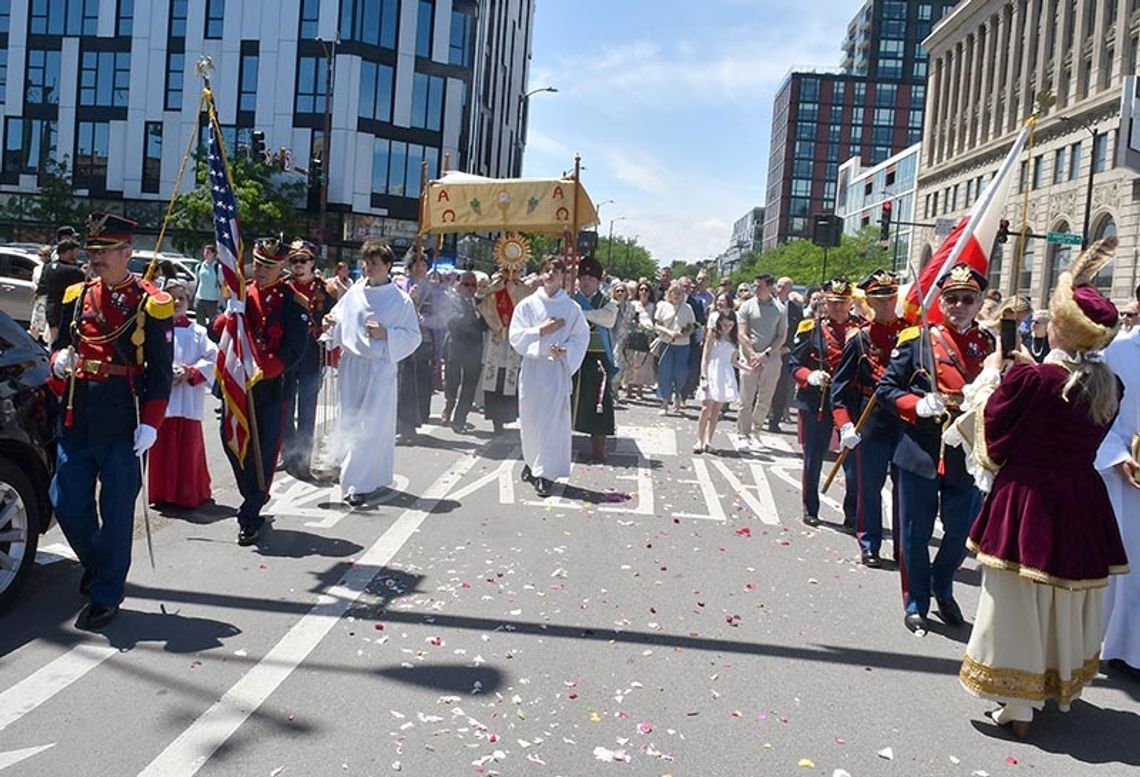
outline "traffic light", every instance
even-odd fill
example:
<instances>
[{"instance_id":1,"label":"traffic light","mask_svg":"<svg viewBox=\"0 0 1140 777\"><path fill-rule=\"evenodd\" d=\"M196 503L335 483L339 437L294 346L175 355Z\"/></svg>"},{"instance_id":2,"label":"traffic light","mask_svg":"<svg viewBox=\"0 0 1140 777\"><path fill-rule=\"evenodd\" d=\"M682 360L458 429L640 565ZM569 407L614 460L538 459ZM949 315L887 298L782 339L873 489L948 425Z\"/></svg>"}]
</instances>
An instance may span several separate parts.
<instances>
[{"instance_id":1,"label":"traffic light","mask_svg":"<svg viewBox=\"0 0 1140 777\"><path fill-rule=\"evenodd\" d=\"M251 134L251 155L254 160L264 161L267 157L265 152L267 151L265 133L259 130L254 130Z\"/></svg>"},{"instance_id":2,"label":"traffic light","mask_svg":"<svg viewBox=\"0 0 1140 777\"><path fill-rule=\"evenodd\" d=\"M317 188L321 186L323 182L323 162L322 157L318 154L311 158L308 170L309 176L309 183L310 187Z\"/></svg>"},{"instance_id":3,"label":"traffic light","mask_svg":"<svg viewBox=\"0 0 1140 777\"><path fill-rule=\"evenodd\" d=\"M996 239L998 244L1003 244L1007 242L1009 237L1009 231L1010 221L1007 219L1002 219L999 223L999 228Z\"/></svg>"},{"instance_id":4,"label":"traffic light","mask_svg":"<svg viewBox=\"0 0 1140 777\"><path fill-rule=\"evenodd\" d=\"M884 201L881 207L880 230L880 241L889 241L890 237L891 223L893 204L891 201Z\"/></svg>"}]
</instances>

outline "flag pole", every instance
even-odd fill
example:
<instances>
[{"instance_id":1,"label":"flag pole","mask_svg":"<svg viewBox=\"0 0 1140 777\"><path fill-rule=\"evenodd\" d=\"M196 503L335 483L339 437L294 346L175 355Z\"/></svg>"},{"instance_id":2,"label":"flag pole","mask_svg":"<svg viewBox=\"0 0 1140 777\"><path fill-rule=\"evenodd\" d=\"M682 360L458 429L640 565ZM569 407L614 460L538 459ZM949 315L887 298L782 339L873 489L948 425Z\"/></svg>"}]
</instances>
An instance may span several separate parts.
<instances>
[{"instance_id":1,"label":"flag pole","mask_svg":"<svg viewBox=\"0 0 1140 777\"><path fill-rule=\"evenodd\" d=\"M159 252L180 191L185 171L196 144L196 133L192 130L189 134L187 145L179 168L169 202L161 224L154 250L155 255ZM144 276L145 280L152 280L157 267L157 256L152 257ZM200 116L205 100L205 91L204 91L195 115Z\"/></svg>"}]
</instances>

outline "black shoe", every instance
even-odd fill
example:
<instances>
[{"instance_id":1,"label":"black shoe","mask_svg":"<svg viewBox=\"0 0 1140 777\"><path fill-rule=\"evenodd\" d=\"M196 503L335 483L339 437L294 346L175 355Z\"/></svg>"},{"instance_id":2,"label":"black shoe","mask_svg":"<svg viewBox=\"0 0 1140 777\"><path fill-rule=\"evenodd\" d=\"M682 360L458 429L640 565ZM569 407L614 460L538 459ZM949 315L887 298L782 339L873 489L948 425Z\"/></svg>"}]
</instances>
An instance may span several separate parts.
<instances>
[{"instance_id":1,"label":"black shoe","mask_svg":"<svg viewBox=\"0 0 1140 777\"><path fill-rule=\"evenodd\" d=\"M456 434L465 434L467 430L466 428L466 424L464 423L455 422L450 425L450 429Z\"/></svg>"},{"instance_id":2,"label":"black shoe","mask_svg":"<svg viewBox=\"0 0 1140 777\"><path fill-rule=\"evenodd\" d=\"M845 520L840 529L842 533L850 535L856 535L856 526L851 522Z\"/></svg>"},{"instance_id":3,"label":"black shoe","mask_svg":"<svg viewBox=\"0 0 1140 777\"><path fill-rule=\"evenodd\" d=\"M820 521L818 517L807 513L802 515L802 522L806 525L810 527L816 527L820 525Z\"/></svg>"},{"instance_id":4,"label":"black shoe","mask_svg":"<svg viewBox=\"0 0 1140 777\"><path fill-rule=\"evenodd\" d=\"M929 630L929 625L925 617L916 613L906 614L904 620L904 624L909 631L920 636L924 636Z\"/></svg>"},{"instance_id":5,"label":"black shoe","mask_svg":"<svg viewBox=\"0 0 1140 777\"><path fill-rule=\"evenodd\" d=\"M504 423L497 421L493 421L493 434L497 435L501 434L504 430Z\"/></svg>"},{"instance_id":6,"label":"black shoe","mask_svg":"<svg viewBox=\"0 0 1140 777\"><path fill-rule=\"evenodd\" d=\"M82 619L82 627L89 630L96 630L101 629L106 626L115 618L119 611L118 605L108 607L91 602L86 610Z\"/></svg>"},{"instance_id":7,"label":"black shoe","mask_svg":"<svg viewBox=\"0 0 1140 777\"><path fill-rule=\"evenodd\" d=\"M356 493L350 493L344 497L344 502L352 507L359 507L366 503L366 499L364 495Z\"/></svg>"},{"instance_id":8,"label":"black shoe","mask_svg":"<svg viewBox=\"0 0 1140 777\"><path fill-rule=\"evenodd\" d=\"M539 497L545 498L551 496L552 482L544 477L540 477L534 480L534 485L536 493Z\"/></svg>"},{"instance_id":9,"label":"black shoe","mask_svg":"<svg viewBox=\"0 0 1140 777\"><path fill-rule=\"evenodd\" d=\"M948 626L957 627L964 625L965 621L959 606L953 598L949 597L944 599L940 598L936 599L939 614L941 618Z\"/></svg>"},{"instance_id":10,"label":"black shoe","mask_svg":"<svg viewBox=\"0 0 1140 777\"><path fill-rule=\"evenodd\" d=\"M529 465L524 465L521 474L521 480L526 483L534 483L534 477L530 468Z\"/></svg>"},{"instance_id":11,"label":"black shoe","mask_svg":"<svg viewBox=\"0 0 1140 777\"><path fill-rule=\"evenodd\" d=\"M256 528L251 529L241 528L238 534L238 545L244 547L253 545L258 542L260 535L260 529Z\"/></svg>"},{"instance_id":12,"label":"black shoe","mask_svg":"<svg viewBox=\"0 0 1140 777\"><path fill-rule=\"evenodd\" d=\"M861 561L864 566L871 568L881 568L882 563L878 552L871 550L863 550L861 557Z\"/></svg>"},{"instance_id":13,"label":"black shoe","mask_svg":"<svg viewBox=\"0 0 1140 777\"><path fill-rule=\"evenodd\" d=\"M79 595L87 596L94 581L96 574L93 570L89 570L85 568L78 587Z\"/></svg>"},{"instance_id":14,"label":"black shoe","mask_svg":"<svg viewBox=\"0 0 1140 777\"><path fill-rule=\"evenodd\" d=\"M769 421L766 426L766 430L770 433L780 434L782 432L781 428L777 422Z\"/></svg>"}]
</instances>

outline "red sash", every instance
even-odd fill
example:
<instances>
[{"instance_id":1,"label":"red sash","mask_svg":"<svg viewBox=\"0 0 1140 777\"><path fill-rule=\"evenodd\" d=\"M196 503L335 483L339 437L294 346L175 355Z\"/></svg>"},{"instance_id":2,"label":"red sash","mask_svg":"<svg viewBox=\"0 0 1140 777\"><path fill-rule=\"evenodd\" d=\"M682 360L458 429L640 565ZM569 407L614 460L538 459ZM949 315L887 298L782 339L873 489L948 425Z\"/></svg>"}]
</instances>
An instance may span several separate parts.
<instances>
[{"instance_id":1,"label":"red sash","mask_svg":"<svg viewBox=\"0 0 1140 777\"><path fill-rule=\"evenodd\" d=\"M501 322L504 327L509 326L513 314L514 304L508 288L504 288L495 292L495 306Z\"/></svg>"}]
</instances>

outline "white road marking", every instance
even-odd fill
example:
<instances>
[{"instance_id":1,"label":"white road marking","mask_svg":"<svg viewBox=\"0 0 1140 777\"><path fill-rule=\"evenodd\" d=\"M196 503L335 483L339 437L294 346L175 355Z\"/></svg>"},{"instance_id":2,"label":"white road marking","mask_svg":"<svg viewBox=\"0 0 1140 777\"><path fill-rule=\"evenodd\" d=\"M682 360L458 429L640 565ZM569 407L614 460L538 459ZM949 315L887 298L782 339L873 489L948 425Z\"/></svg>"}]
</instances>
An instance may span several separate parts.
<instances>
[{"instance_id":1,"label":"white road marking","mask_svg":"<svg viewBox=\"0 0 1140 777\"><path fill-rule=\"evenodd\" d=\"M46 745L5 752L0 752L0 771L30 758L55 746L56 742Z\"/></svg>"},{"instance_id":2,"label":"white road marking","mask_svg":"<svg viewBox=\"0 0 1140 777\"><path fill-rule=\"evenodd\" d=\"M766 479L759 467L753 467L753 472L758 488L760 483L764 484L762 490L768 493L768 506L761 503L722 461L714 460L714 465L721 473L735 493L741 498L763 523L770 525L778 525L779 523Z\"/></svg>"},{"instance_id":3,"label":"white road marking","mask_svg":"<svg viewBox=\"0 0 1140 777\"><path fill-rule=\"evenodd\" d=\"M778 512L768 479L761 464L757 462L750 462L749 466L753 475L753 479L756 485L757 497L763 511L757 514L763 519L764 514L773 516L771 523L775 525L779 523Z\"/></svg>"},{"instance_id":4,"label":"white road marking","mask_svg":"<svg viewBox=\"0 0 1140 777\"><path fill-rule=\"evenodd\" d=\"M727 519L717 493L710 477L707 464L704 460L693 458L693 470L697 480L678 480L679 483L694 483L698 485L705 500L709 514L697 514L678 512L671 513L673 517L720 521L724 523Z\"/></svg>"},{"instance_id":5,"label":"white road marking","mask_svg":"<svg viewBox=\"0 0 1140 777\"><path fill-rule=\"evenodd\" d=\"M763 446L783 452L793 453L797 452L791 444L782 435L758 433L756 437Z\"/></svg>"},{"instance_id":6,"label":"white road marking","mask_svg":"<svg viewBox=\"0 0 1140 777\"><path fill-rule=\"evenodd\" d=\"M34 563L38 565L48 565L66 560L70 561L77 562L78 558L70 546L64 543L53 543L42 547L37 550Z\"/></svg>"},{"instance_id":7,"label":"white road marking","mask_svg":"<svg viewBox=\"0 0 1140 777\"><path fill-rule=\"evenodd\" d=\"M638 505L636 509L631 509L627 506L603 506L598 509L603 512L624 513L646 516L655 516L655 500L651 467L651 461L639 456L637 462L637 475L618 475L617 480L635 480L637 484Z\"/></svg>"},{"instance_id":8,"label":"white road marking","mask_svg":"<svg viewBox=\"0 0 1140 777\"><path fill-rule=\"evenodd\" d=\"M785 466L772 466L769 470L794 489L797 493L801 492L802 487L800 481L790 474L790 468ZM821 504L831 509L837 513L842 517L844 515L843 511L842 504L821 493L820 496Z\"/></svg>"},{"instance_id":9,"label":"white road marking","mask_svg":"<svg viewBox=\"0 0 1140 777\"><path fill-rule=\"evenodd\" d=\"M339 486L317 486L301 483L313 490L311 498L283 504L279 502L273 506L275 510L279 510L288 516L311 517L320 519L306 522L305 527L326 529L335 527L343 518L361 511L342 504ZM387 492L376 498L370 498L362 510L387 503L399 497L407 489L409 482L407 478L399 474L395 474L393 484ZM313 508L300 507L302 504L326 505ZM265 512L270 512L268 507Z\"/></svg>"},{"instance_id":10,"label":"white road marking","mask_svg":"<svg viewBox=\"0 0 1140 777\"><path fill-rule=\"evenodd\" d=\"M310 654L356 602L380 569L387 564L419 528L439 503L474 465L482 459L474 454L458 461L425 490L415 506L402 513L392 526L385 532L285 635L276 645L212 706L197 719L145 768L140 773L140 777L170 777L194 775Z\"/></svg>"},{"instance_id":11,"label":"white road marking","mask_svg":"<svg viewBox=\"0 0 1140 777\"><path fill-rule=\"evenodd\" d=\"M675 428L662 426L628 426L620 425L616 428L613 452L636 455L647 459L657 456L676 456L678 452Z\"/></svg>"},{"instance_id":12,"label":"white road marking","mask_svg":"<svg viewBox=\"0 0 1140 777\"><path fill-rule=\"evenodd\" d=\"M103 662L118 652L117 648L84 643L78 645L22 680L0 695L0 732L19 720L66 688Z\"/></svg>"},{"instance_id":13,"label":"white road marking","mask_svg":"<svg viewBox=\"0 0 1140 777\"><path fill-rule=\"evenodd\" d=\"M449 495L450 500L460 501L492 482L498 481L500 504L514 505L515 501L514 488L514 471L521 449L517 445L499 467Z\"/></svg>"}]
</instances>

